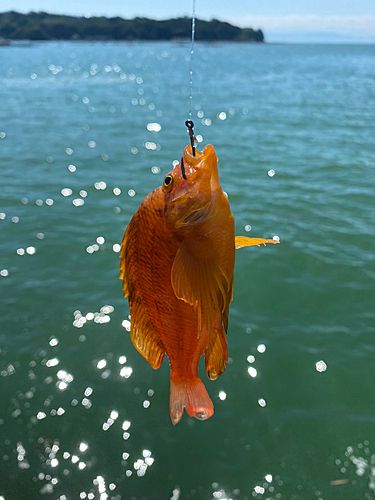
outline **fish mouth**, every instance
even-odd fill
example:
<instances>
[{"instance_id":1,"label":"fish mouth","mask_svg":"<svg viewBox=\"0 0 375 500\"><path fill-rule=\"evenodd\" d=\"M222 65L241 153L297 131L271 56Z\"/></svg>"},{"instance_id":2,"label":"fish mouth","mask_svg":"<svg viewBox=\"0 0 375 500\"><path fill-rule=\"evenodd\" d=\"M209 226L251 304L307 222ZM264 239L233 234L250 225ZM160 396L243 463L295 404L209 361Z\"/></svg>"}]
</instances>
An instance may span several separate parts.
<instances>
[{"instance_id":1,"label":"fish mouth","mask_svg":"<svg viewBox=\"0 0 375 500\"><path fill-rule=\"evenodd\" d=\"M192 154L192 149L191 145L187 145L184 150L181 160L180 164L182 176L185 179L190 175L195 173L201 169L212 171L217 171L217 164L218 160L215 151L214 147L209 143L203 150L202 152L195 148L195 155Z\"/></svg>"},{"instance_id":2,"label":"fish mouth","mask_svg":"<svg viewBox=\"0 0 375 500\"><path fill-rule=\"evenodd\" d=\"M214 147L210 144L205 146L202 152L195 148L195 155L193 157L191 145L187 145L184 150L180 165L183 164L182 173L184 179L189 179L189 176L192 176L191 179L195 179L198 173L206 172L211 178L211 190L217 190L220 186L218 170L218 159Z\"/></svg>"},{"instance_id":3,"label":"fish mouth","mask_svg":"<svg viewBox=\"0 0 375 500\"><path fill-rule=\"evenodd\" d=\"M194 167L198 167L200 163L204 160L208 162L217 162L217 158L214 147L210 144L205 146L202 152L195 148L195 155L192 154L192 149L191 145L187 145L184 150L183 155L183 159L185 166L190 165Z\"/></svg>"}]
</instances>

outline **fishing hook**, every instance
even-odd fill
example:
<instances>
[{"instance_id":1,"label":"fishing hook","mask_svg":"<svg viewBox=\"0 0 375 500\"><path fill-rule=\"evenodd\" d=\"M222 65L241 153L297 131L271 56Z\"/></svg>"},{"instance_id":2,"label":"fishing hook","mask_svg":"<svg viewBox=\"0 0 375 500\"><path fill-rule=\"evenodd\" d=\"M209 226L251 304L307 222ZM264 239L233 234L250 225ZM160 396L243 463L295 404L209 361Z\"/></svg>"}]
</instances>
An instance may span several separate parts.
<instances>
[{"instance_id":1,"label":"fishing hook","mask_svg":"<svg viewBox=\"0 0 375 500\"><path fill-rule=\"evenodd\" d=\"M194 135L194 130L193 132L194 124L192 120L187 120L185 121L185 125L188 129L188 132L190 140L192 152L193 156L195 156L195 148L194 143L196 139Z\"/></svg>"},{"instance_id":2,"label":"fishing hook","mask_svg":"<svg viewBox=\"0 0 375 500\"><path fill-rule=\"evenodd\" d=\"M187 178L185 172L184 162L183 157L182 158L181 156L180 165L182 176L186 181Z\"/></svg>"}]
</instances>

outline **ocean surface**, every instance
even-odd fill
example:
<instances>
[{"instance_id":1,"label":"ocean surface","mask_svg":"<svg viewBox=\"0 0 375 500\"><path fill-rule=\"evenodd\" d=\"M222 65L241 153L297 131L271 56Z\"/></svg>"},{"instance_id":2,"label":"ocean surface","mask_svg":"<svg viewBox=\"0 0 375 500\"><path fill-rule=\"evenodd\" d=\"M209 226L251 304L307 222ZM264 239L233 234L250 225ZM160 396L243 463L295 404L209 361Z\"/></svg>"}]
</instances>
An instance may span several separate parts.
<instances>
[{"instance_id":1,"label":"ocean surface","mask_svg":"<svg viewBox=\"0 0 375 500\"><path fill-rule=\"evenodd\" d=\"M236 256L235 287L228 337L230 361L225 373L214 383L201 374L215 405L215 416L205 423L185 418L175 429L168 415L169 371L166 360L159 371L153 371L130 344L128 309L118 278L119 244L127 224L145 195L160 184L188 140L184 123L189 111L189 44L168 43L36 43L29 46L0 48L0 500L50 499L198 500L215 499L358 500L375 498L375 46L310 45L197 44L193 64L193 118L201 147L211 142L217 150L222 186L229 196L238 234L261 237L279 236L281 245L243 249Z\"/></svg>"}]
</instances>

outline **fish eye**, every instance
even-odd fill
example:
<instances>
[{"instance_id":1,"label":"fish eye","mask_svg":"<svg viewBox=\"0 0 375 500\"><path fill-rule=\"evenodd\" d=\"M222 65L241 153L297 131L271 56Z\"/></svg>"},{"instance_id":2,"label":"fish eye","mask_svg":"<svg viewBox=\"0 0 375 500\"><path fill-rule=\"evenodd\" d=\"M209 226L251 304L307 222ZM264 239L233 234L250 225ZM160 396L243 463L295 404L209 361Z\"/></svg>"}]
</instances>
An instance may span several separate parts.
<instances>
[{"instance_id":1,"label":"fish eye","mask_svg":"<svg viewBox=\"0 0 375 500\"><path fill-rule=\"evenodd\" d=\"M171 186L173 182L173 177L171 175L167 175L164 179L163 186L166 187L171 187Z\"/></svg>"}]
</instances>

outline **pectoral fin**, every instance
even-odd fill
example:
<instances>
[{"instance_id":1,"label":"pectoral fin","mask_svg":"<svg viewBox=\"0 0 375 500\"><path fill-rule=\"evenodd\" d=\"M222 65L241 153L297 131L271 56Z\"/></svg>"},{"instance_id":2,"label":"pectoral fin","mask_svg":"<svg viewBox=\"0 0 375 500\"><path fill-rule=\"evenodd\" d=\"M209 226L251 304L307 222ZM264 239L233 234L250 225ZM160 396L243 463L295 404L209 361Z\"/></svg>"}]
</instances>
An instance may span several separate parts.
<instances>
[{"instance_id":1,"label":"pectoral fin","mask_svg":"<svg viewBox=\"0 0 375 500\"><path fill-rule=\"evenodd\" d=\"M245 247L252 246L256 246L268 244L278 244L279 242L280 241L271 239L255 238L251 238L244 236L235 236L235 248L238 249Z\"/></svg>"},{"instance_id":2,"label":"pectoral fin","mask_svg":"<svg viewBox=\"0 0 375 500\"><path fill-rule=\"evenodd\" d=\"M171 273L171 282L176 297L188 303L197 309L198 313L198 332L203 328L207 328L209 333L213 331L214 326L223 322L232 294L232 277L226 275L214 259L204 258L199 258L191 254L186 243L182 242L174 260Z\"/></svg>"}]
</instances>

